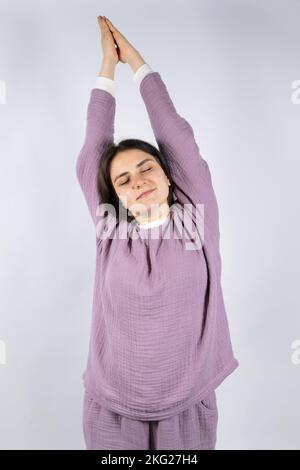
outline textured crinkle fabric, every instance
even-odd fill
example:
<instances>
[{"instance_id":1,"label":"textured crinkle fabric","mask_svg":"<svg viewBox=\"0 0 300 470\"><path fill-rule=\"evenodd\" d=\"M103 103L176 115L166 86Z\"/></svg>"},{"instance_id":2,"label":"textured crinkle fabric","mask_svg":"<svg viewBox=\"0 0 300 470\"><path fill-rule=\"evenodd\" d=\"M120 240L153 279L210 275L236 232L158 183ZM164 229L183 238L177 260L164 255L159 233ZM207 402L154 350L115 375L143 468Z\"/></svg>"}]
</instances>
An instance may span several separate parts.
<instances>
[{"instance_id":1,"label":"textured crinkle fabric","mask_svg":"<svg viewBox=\"0 0 300 470\"><path fill-rule=\"evenodd\" d=\"M111 214L102 210L96 187L96 177L99 160L106 145L114 141L114 123L116 100L108 91L92 89L87 112L87 123L85 141L77 160L76 172L95 227L96 260L91 331L87 364L83 375L84 387L100 406L130 419L141 420L164 420L178 415L201 401L239 366L233 352L221 284L221 258L219 250L219 224L218 207L208 164L201 155L191 127L176 111L163 80L157 71L142 78L140 89L158 147L167 159L175 186L174 194L176 201L167 219L157 227L143 228L126 220L115 220L115 227L111 230Z\"/></svg>"},{"instance_id":2,"label":"textured crinkle fabric","mask_svg":"<svg viewBox=\"0 0 300 470\"><path fill-rule=\"evenodd\" d=\"M89 393L85 391L83 403L83 427L86 450L204 450L215 450L217 438L218 410L215 391L211 391L205 398L177 415L162 420L152 421L146 421L131 419L114 412L97 403Z\"/></svg>"}]
</instances>

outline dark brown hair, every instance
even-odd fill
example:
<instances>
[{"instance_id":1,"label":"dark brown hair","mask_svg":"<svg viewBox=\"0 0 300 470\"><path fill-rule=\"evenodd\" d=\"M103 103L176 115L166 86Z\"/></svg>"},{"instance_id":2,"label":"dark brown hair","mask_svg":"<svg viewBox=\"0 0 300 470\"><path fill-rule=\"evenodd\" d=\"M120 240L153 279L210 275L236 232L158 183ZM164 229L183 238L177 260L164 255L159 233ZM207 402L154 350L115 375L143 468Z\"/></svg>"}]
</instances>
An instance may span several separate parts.
<instances>
[{"instance_id":1,"label":"dark brown hair","mask_svg":"<svg viewBox=\"0 0 300 470\"><path fill-rule=\"evenodd\" d=\"M106 147L101 156L98 168L97 177L97 190L101 203L105 203L113 205L115 209L117 219L119 216L119 203L122 205L113 186L110 175L110 169L113 158L115 157L117 153L130 149L139 149L152 155L159 164L170 181L169 193L167 201L170 207L175 201L173 192L174 186L168 164L163 154L153 145L143 140L137 139L126 139L121 141L117 144L113 143L109 143ZM126 209L127 215L127 221L131 222L134 218L128 209Z\"/></svg>"}]
</instances>

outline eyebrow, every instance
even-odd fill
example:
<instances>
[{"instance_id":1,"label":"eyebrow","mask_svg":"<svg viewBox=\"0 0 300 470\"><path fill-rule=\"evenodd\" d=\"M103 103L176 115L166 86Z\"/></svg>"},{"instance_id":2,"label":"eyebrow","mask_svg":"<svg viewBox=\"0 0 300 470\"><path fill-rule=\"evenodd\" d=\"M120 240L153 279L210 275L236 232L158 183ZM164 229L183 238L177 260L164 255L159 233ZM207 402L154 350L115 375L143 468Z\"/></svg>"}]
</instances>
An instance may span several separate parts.
<instances>
[{"instance_id":1,"label":"eyebrow","mask_svg":"<svg viewBox=\"0 0 300 470\"><path fill-rule=\"evenodd\" d=\"M136 168L137 168L143 165L144 163L148 161L152 161L153 162L154 160L150 158L147 158L139 162L136 166ZM114 182L115 183L117 179L129 173L128 171L126 172L124 172L115 177Z\"/></svg>"}]
</instances>

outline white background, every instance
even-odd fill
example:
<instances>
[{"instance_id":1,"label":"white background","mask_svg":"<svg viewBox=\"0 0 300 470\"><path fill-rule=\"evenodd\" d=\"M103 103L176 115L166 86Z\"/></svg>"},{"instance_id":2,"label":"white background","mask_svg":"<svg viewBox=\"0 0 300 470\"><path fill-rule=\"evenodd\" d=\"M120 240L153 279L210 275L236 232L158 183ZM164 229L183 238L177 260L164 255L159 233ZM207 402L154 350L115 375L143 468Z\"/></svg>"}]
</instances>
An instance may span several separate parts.
<instances>
[{"instance_id":1,"label":"white background","mask_svg":"<svg viewBox=\"0 0 300 470\"><path fill-rule=\"evenodd\" d=\"M6 361L0 365L0 448L5 449L85 449L82 427L83 373L86 363L90 330L95 262L94 227L75 175L75 163L84 138L87 103L101 64L102 54L97 15L106 15L140 52L152 68L161 74L179 113L191 123L202 155L209 164L219 205L222 261L222 284L234 350L241 366L217 388L219 412L217 449L300 449L299 423L300 364L292 361L292 342L300 338L299 296L300 260L298 244L300 233L299 151L300 93L292 101L292 83L300 79L300 2L296 0L148 1L23 1L2 0L0 8L0 80L5 82L5 102L0 105L0 202L1 220L0 243L0 340L5 343ZM124 138L137 137L155 143L144 105L128 65L119 63L116 70L116 142Z\"/></svg>"}]
</instances>

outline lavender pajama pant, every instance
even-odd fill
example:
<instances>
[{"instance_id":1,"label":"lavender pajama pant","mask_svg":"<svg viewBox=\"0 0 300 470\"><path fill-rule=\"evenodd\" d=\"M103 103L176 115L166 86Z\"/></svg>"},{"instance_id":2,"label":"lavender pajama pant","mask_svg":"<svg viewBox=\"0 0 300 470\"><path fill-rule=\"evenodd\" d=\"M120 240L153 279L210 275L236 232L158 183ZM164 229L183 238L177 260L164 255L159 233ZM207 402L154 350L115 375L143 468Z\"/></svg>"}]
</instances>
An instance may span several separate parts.
<instances>
[{"instance_id":1,"label":"lavender pajama pant","mask_svg":"<svg viewBox=\"0 0 300 470\"><path fill-rule=\"evenodd\" d=\"M170 449L177 450L214 450L217 437L218 410L215 390L211 391L208 396L180 413L169 418L153 421L145 421L127 418L104 407L94 400L92 396L85 389L83 403L83 432L87 450L166 450Z\"/></svg>"}]
</instances>

